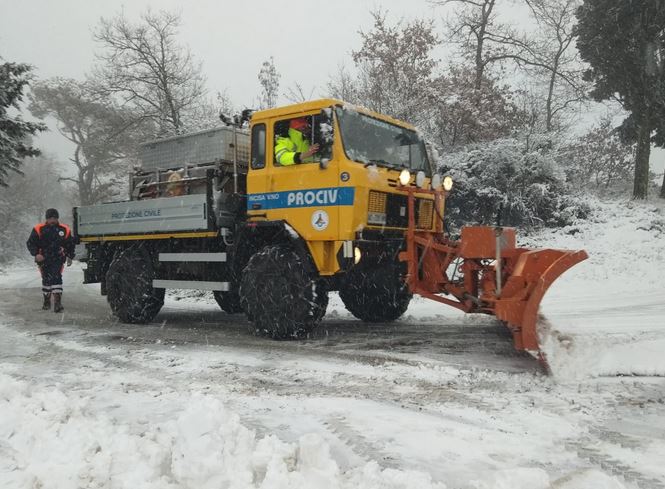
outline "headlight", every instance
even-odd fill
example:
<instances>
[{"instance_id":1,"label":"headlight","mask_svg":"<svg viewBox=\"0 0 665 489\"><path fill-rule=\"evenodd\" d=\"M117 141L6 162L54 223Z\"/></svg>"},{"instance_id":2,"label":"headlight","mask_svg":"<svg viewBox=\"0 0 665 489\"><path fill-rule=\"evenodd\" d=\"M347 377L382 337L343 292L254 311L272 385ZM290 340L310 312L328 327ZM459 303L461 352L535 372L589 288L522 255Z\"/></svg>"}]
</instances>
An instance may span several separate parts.
<instances>
[{"instance_id":1,"label":"headlight","mask_svg":"<svg viewBox=\"0 0 665 489\"><path fill-rule=\"evenodd\" d=\"M423 188L425 181L425 173L422 171L418 171L416 175L416 179L415 179L417 187L419 188Z\"/></svg>"},{"instance_id":2,"label":"headlight","mask_svg":"<svg viewBox=\"0 0 665 489\"><path fill-rule=\"evenodd\" d=\"M400 180L401 185L405 186L408 185L411 179L411 175L408 169L403 169L400 174L399 177L399 182Z\"/></svg>"},{"instance_id":3,"label":"headlight","mask_svg":"<svg viewBox=\"0 0 665 489\"><path fill-rule=\"evenodd\" d=\"M431 180L431 186L433 190L437 190L440 188L441 184L441 175L437 173L438 174L434 174Z\"/></svg>"},{"instance_id":4,"label":"headlight","mask_svg":"<svg viewBox=\"0 0 665 489\"><path fill-rule=\"evenodd\" d=\"M449 191L452 189L453 185L453 180L451 176L445 176L443 180L443 187L445 191Z\"/></svg>"},{"instance_id":5,"label":"headlight","mask_svg":"<svg viewBox=\"0 0 665 489\"><path fill-rule=\"evenodd\" d=\"M360 262L362 255L361 251L359 247L355 247L354 252L354 263L357 264Z\"/></svg>"}]
</instances>

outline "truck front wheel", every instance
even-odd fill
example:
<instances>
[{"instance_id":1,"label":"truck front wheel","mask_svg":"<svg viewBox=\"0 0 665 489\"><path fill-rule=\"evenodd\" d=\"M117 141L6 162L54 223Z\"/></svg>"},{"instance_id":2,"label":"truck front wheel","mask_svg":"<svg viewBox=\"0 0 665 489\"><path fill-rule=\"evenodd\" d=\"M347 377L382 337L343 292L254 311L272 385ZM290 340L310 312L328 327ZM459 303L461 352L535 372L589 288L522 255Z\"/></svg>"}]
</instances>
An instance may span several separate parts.
<instances>
[{"instance_id":1,"label":"truck front wheel","mask_svg":"<svg viewBox=\"0 0 665 489\"><path fill-rule=\"evenodd\" d=\"M218 291L214 291L213 294L216 301L222 310L228 314L235 314L243 312L243 309L240 304L240 298L237 290L233 290L226 292Z\"/></svg>"},{"instance_id":2,"label":"truck front wheel","mask_svg":"<svg viewBox=\"0 0 665 489\"><path fill-rule=\"evenodd\" d=\"M371 322L393 321L402 316L407 309L412 296L403 280L401 266L396 263L376 263L371 265L353 268L347 273L340 286L339 295L348 311L361 320Z\"/></svg>"},{"instance_id":3,"label":"truck front wheel","mask_svg":"<svg viewBox=\"0 0 665 489\"><path fill-rule=\"evenodd\" d=\"M312 330L325 314L328 302L328 291L313 277L301 256L287 245L266 246L252 256L243 272L240 287L241 303L251 323L255 333L265 333L276 339L283 339L291 337L299 337Z\"/></svg>"},{"instance_id":4,"label":"truck front wheel","mask_svg":"<svg viewBox=\"0 0 665 489\"><path fill-rule=\"evenodd\" d=\"M109 266L106 276L107 299L113 312L123 323L146 323L152 320L160 310L164 303L165 289L153 289L152 282L155 275L150 254L141 247L130 247L116 255Z\"/></svg>"}]
</instances>

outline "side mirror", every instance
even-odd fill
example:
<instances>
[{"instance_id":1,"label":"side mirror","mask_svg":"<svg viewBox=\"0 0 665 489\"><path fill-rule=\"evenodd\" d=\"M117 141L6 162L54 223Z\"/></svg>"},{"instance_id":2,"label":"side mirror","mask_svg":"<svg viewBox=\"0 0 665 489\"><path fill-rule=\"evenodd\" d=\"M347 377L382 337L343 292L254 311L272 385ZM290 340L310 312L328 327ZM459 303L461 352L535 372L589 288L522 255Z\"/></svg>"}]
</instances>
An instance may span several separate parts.
<instances>
[{"instance_id":1,"label":"side mirror","mask_svg":"<svg viewBox=\"0 0 665 489\"><path fill-rule=\"evenodd\" d=\"M320 169L324 170L328 168L329 167L330 159L328 158L321 158L320 162L319 163Z\"/></svg>"}]
</instances>

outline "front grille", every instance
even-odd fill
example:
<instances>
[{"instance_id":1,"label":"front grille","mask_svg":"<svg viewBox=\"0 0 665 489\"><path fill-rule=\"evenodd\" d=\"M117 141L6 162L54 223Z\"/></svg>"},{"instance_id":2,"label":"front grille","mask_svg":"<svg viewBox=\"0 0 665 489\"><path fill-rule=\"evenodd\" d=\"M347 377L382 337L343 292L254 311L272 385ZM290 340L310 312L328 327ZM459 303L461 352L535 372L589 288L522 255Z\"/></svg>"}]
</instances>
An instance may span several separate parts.
<instances>
[{"instance_id":1,"label":"front grille","mask_svg":"<svg viewBox=\"0 0 665 489\"><path fill-rule=\"evenodd\" d=\"M374 191L369 192L368 214L372 218L367 220L369 225L379 225L375 220L379 214L385 216L382 220L381 224L389 227L406 228L408 225L408 199L406 195L380 192ZM426 199L416 198L415 213L417 228L424 229L430 229L432 225L433 213L433 201Z\"/></svg>"},{"instance_id":2,"label":"front grille","mask_svg":"<svg viewBox=\"0 0 665 489\"><path fill-rule=\"evenodd\" d=\"M371 191L369 193L368 213L385 213L386 206L386 202L388 194L383 192Z\"/></svg>"}]
</instances>

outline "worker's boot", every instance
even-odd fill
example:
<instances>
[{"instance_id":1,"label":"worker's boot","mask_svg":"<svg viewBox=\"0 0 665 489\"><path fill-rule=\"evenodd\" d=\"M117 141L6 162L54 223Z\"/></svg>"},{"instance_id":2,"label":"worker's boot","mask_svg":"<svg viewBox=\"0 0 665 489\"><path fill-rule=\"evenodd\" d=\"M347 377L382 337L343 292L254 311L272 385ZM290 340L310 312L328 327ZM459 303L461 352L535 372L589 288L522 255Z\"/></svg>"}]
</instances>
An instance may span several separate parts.
<instances>
[{"instance_id":1,"label":"worker's boot","mask_svg":"<svg viewBox=\"0 0 665 489\"><path fill-rule=\"evenodd\" d=\"M60 312L64 309L61 303L61 298L62 294L60 293L55 293L53 294L54 304L53 311L56 313Z\"/></svg>"},{"instance_id":2,"label":"worker's boot","mask_svg":"<svg viewBox=\"0 0 665 489\"><path fill-rule=\"evenodd\" d=\"M44 293L43 296L43 304L42 309L45 310L50 310L51 306L51 293Z\"/></svg>"}]
</instances>

